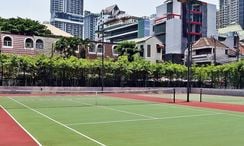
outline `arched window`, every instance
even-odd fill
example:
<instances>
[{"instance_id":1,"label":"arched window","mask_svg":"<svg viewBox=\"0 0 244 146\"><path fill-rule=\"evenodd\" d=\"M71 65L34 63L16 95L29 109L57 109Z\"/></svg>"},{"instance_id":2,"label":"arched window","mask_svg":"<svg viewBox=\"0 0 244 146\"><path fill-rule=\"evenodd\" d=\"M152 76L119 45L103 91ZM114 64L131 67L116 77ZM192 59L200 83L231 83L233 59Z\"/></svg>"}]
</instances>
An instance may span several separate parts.
<instances>
[{"instance_id":1,"label":"arched window","mask_svg":"<svg viewBox=\"0 0 244 146\"><path fill-rule=\"evenodd\" d=\"M112 52L114 56L118 56L117 46L115 45L113 46L112 47Z\"/></svg>"},{"instance_id":2,"label":"arched window","mask_svg":"<svg viewBox=\"0 0 244 146\"><path fill-rule=\"evenodd\" d=\"M44 45L43 40L39 39L37 40L36 41L36 48L39 49L43 49L44 47Z\"/></svg>"},{"instance_id":3,"label":"arched window","mask_svg":"<svg viewBox=\"0 0 244 146\"><path fill-rule=\"evenodd\" d=\"M89 54L95 54L96 52L96 47L94 43L92 43L88 46L88 50Z\"/></svg>"},{"instance_id":4,"label":"arched window","mask_svg":"<svg viewBox=\"0 0 244 146\"><path fill-rule=\"evenodd\" d=\"M32 39L31 38L27 38L25 41L25 48L33 48L34 47L34 43Z\"/></svg>"},{"instance_id":5,"label":"arched window","mask_svg":"<svg viewBox=\"0 0 244 146\"><path fill-rule=\"evenodd\" d=\"M98 53L102 54L103 46L102 44L98 44L97 47L97 53Z\"/></svg>"},{"instance_id":6,"label":"arched window","mask_svg":"<svg viewBox=\"0 0 244 146\"><path fill-rule=\"evenodd\" d=\"M13 46L12 43L12 38L8 36L6 36L6 38L5 36L3 40L4 42L4 46L7 47L12 47Z\"/></svg>"}]
</instances>

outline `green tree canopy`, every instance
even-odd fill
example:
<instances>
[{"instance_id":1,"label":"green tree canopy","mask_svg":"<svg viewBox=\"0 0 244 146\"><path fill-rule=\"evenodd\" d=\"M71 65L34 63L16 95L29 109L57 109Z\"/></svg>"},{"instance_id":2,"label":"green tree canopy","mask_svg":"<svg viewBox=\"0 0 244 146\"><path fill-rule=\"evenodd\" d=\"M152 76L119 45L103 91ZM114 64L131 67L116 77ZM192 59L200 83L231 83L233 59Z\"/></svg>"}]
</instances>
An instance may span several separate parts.
<instances>
[{"instance_id":1,"label":"green tree canopy","mask_svg":"<svg viewBox=\"0 0 244 146\"><path fill-rule=\"evenodd\" d=\"M29 35L46 36L50 36L51 34L50 30L48 30L46 26L41 24L37 21L36 21L29 19L24 19L19 17L17 18L10 18L8 19L0 18L0 25L1 31L4 31L9 32L13 34L25 35Z\"/></svg>"},{"instance_id":2,"label":"green tree canopy","mask_svg":"<svg viewBox=\"0 0 244 146\"><path fill-rule=\"evenodd\" d=\"M119 44L117 48L116 48L119 54L119 56L127 55L128 57L128 59L130 62L134 60L134 55L140 52L140 50L136 47L136 43L132 41L124 41L120 43Z\"/></svg>"}]
</instances>

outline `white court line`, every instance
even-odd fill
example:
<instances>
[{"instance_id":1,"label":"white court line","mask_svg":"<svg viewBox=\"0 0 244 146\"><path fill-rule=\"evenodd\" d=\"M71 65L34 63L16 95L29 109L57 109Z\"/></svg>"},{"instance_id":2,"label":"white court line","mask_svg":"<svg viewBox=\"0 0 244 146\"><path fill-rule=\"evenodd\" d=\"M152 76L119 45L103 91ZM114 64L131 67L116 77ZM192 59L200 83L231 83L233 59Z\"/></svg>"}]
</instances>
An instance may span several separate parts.
<instances>
[{"instance_id":1,"label":"white court line","mask_svg":"<svg viewBox=\"0 0 244 146\"><path fill-rule=\"evenodd\" d=\"M190 115L174 116L170 117L166 117L154 119L141 119L125 120L111 121L95 122L79 123L77 123L65 124L70 126L81 125L92 125L103 124L118 123L134 122L143 121L150 121L159 120L174 119L189 118L194 117L198 117L211 116L225 114L223 113L215 113L211 114L206 114Z\"/></svg>"},{"instance_id":2,"label":"white court line","mask_svg":"<svg viewBox=\"0 0 244 146\"><path fill-rule=\"evenodd\" d=\"M119 112L128 114L133 115L140 116L145 118L154 119L159 119L157 117L149 116L148 115L140 114L136 113L123 110L120 110L113 108L102 106L97 106L105 109L109 109L110 110Z\"/></svg>"},{"instance_id":3,"label":"white court line","mask_svg":"<svg viewBox=\"0 0 244 146\"><path fill-rule=\"evenodd\" d=\"M40 146L42 146L40 142L32 135L18 122L5 108L1 105L0 106L12 119L16 122L14 123L18 123L16 124L21 127L34 141Z\"/></svg>"},{"instance_id":4,"label":"white court line","mask_svg":"<svg viewBox=\"0 0 244 146\"><path fill-rule=\"evenodd\" d=\"M114 111L116 111L122 113L131 114L129 115L134 115L146 118L153 119L159 119L156 117L150 116L142 114L134 113L136 112L131 112L123 110L121 110L109 107L100 105L96 106L98 107L111 110ZM85 103L78 100L79 101L75 100L70 100L76 103L79 102L77 103L82 103L84 105L93 105L91 104Z\"/></svg>"},{"instance_id":5,"label":"white court line","mask_svg":"<svg viewBox=\"0 0 244 146\"><path fill-rule=\"evenodd\" d=\"M89 140L94 142L95 143L99 144L101 146L106 146L106 145L86 135L66 125L58 121L57 121L50 117L30 107L12 98L8 97L9 99L21 105L34 112L35 112L40 115L60 125L68 129L81 136L87 138L85 139L89 139Z\"/></svg>"}]
</instances>

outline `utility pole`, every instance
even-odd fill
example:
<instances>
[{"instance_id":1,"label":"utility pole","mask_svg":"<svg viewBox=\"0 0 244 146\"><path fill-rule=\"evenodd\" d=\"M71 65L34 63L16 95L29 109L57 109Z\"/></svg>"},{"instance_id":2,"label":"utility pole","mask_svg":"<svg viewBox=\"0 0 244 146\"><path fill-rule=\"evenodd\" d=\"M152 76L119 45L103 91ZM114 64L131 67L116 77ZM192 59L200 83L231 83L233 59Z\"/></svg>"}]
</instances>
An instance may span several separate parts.
<instances>
[{"instance_id":1,"label":"utility pole","mask_svg":"<svg viewBox=\"0 0 244 146\"><path fill-rule=\"evenodd\" d=\"M191 32L190 15L191 0L179 0L177 1L183 3L181 4L186 4L186 14L187 32L186 30L187 36L187 50L188 48L187 53L188 51L187 60L187 102L190 102L190 98L191 82L191 66L192 58L191 60L192 46L192 42L191 37L189 33Z\"/></svg>"}]
</instances>

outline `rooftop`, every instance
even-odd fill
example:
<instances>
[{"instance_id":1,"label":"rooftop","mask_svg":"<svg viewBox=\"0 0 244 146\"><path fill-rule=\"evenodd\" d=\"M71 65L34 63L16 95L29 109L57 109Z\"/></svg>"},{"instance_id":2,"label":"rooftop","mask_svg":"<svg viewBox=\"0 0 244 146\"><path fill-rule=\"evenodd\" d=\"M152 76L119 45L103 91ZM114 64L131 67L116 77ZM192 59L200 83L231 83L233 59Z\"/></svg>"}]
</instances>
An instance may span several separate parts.
<instances>
[{"instance_id":1,"label":"rooftop","mask_svg":"<svg viewBox=\"0 0 244 146\"><path fill-rule=\"evenodd\" d=\"M244 40L244 31L240 25L235 23L235 24L228 25L227 27L218 29L218 33L221 35L226 35L231 32L237 32L239 34L240 40Z\"/></svg>"},{"instance_id":2,"label":"rooftop","mask_svg":"<svg viewBox=\"0 0 244 146\"><path fill-rule=\"evenodd\" d=\"M54 26L50 24L42 24L44 25L48 28L46 29L49 29L53 35L58 36L68 37L72 37L74 36L70 34Z\"/></svg>"},{"instance_id":3,"label":"rooftop","mask_svg":"<svg viewBox=\"0 0 244 146\"><path fill-rule=\"evenodd\" d=\"M213 38L210 38L205 37L201 38L192 45L193 49L195 48L199 48L208 46L211 47L215 47L216 45L216 48L228 48L228 47L219 41Z\"/></svg>"}]
</instances>

